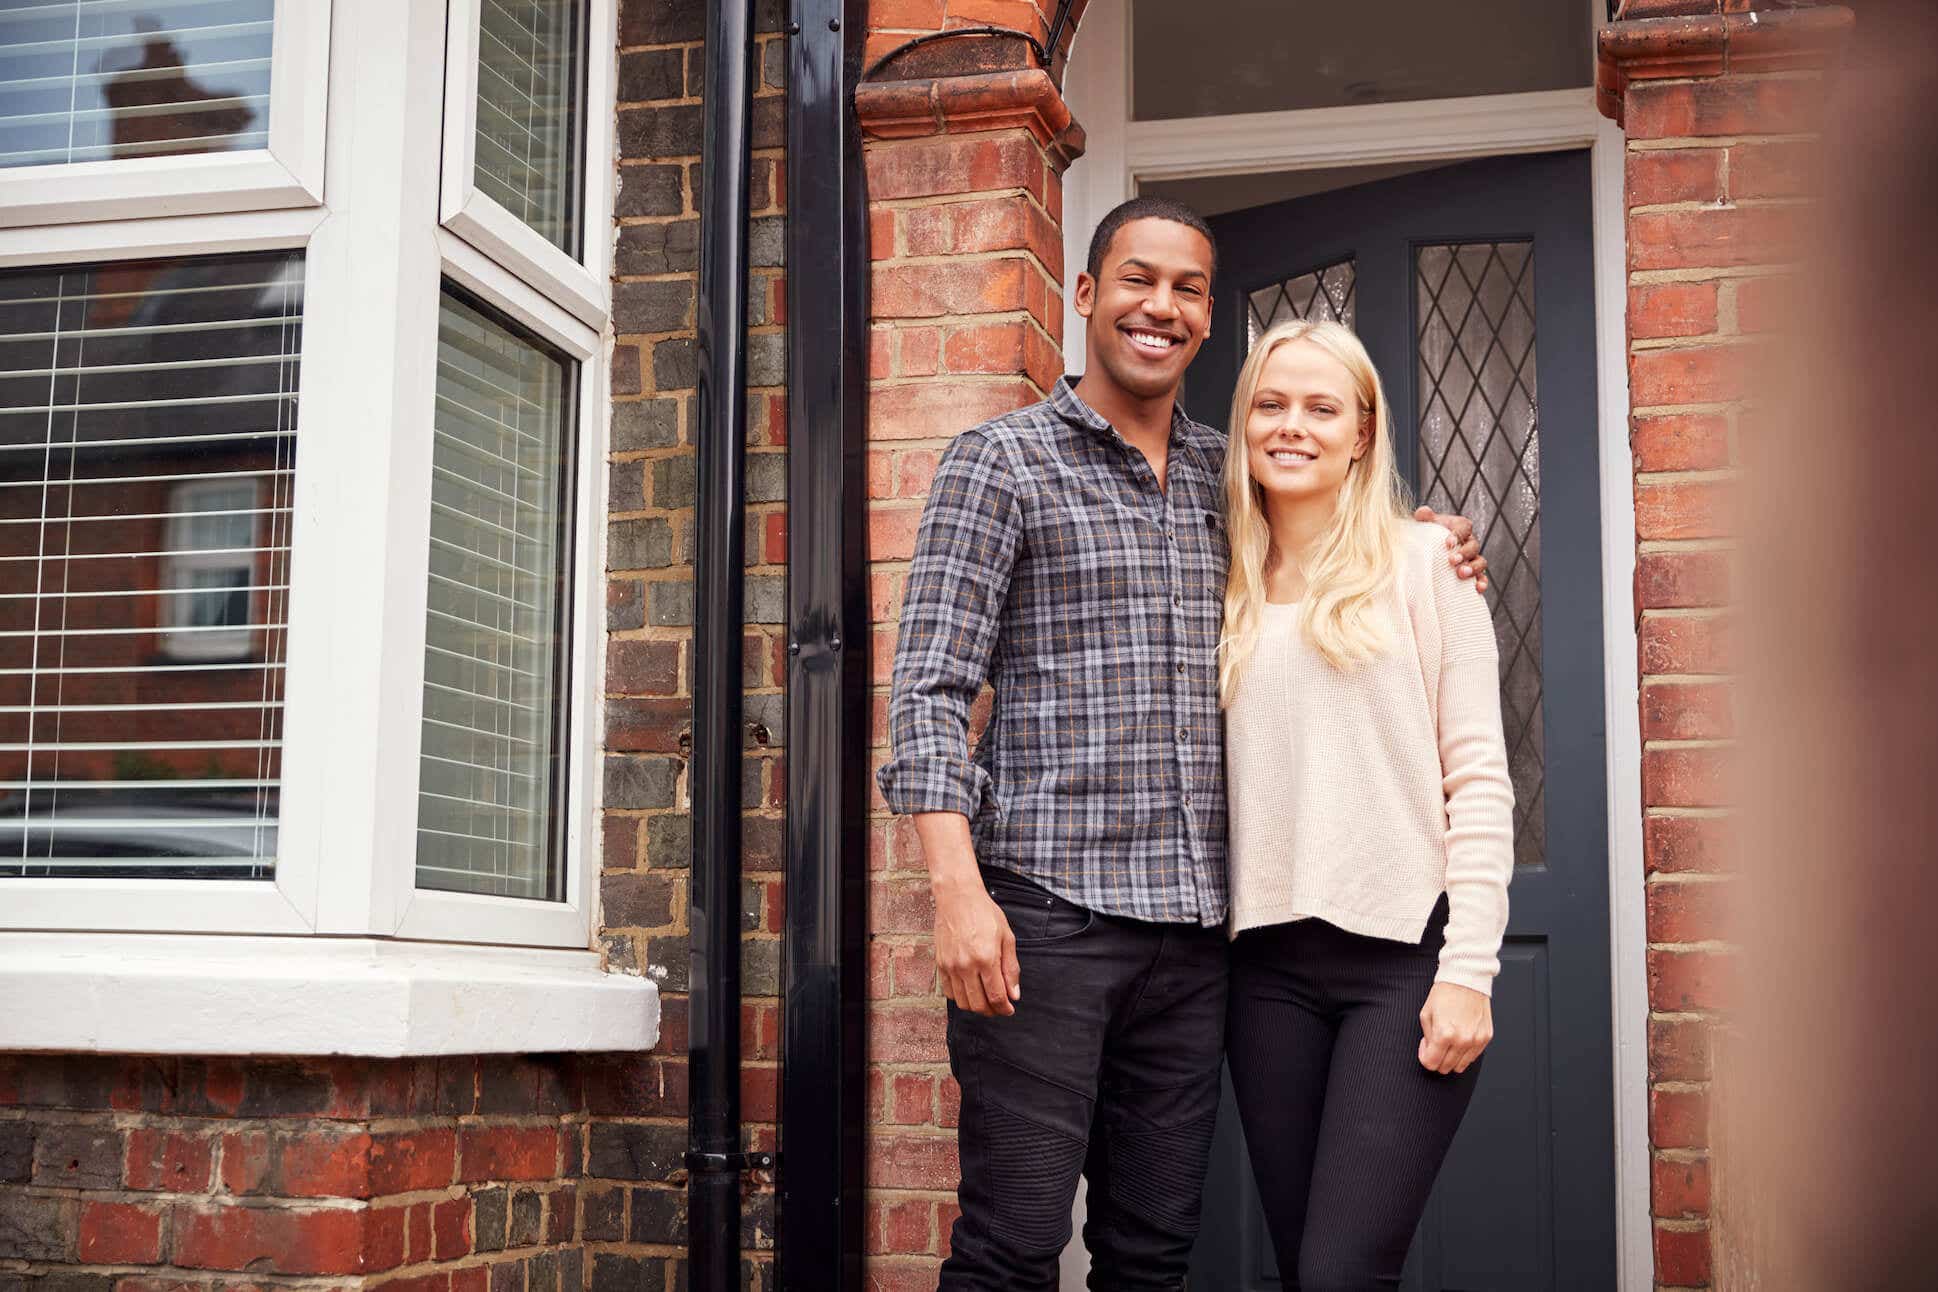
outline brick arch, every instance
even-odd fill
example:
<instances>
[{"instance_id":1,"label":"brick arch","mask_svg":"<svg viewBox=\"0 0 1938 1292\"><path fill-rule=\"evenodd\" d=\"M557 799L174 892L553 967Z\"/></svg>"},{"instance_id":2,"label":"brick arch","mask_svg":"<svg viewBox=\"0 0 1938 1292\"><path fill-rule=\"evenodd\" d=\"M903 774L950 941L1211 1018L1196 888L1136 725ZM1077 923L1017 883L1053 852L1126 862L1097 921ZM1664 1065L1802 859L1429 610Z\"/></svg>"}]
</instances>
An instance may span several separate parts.
<instances>
[{"instance_id":1,"label":"brick arch","mask_svg":"<svg viewBox=\"0 0 1938 1292\"><path fill-rule=\"evenodd\" d=\"M1066 2L1049 70L1059 83L1088 0L871 0L866 58L871 65L915 37L967 27L1000 26L1025 33L1041 47L1046 45ZM930 76L1043 67L1043 62L1026 41L966 40L926 44L922 56L893 59L882 72L897 79L911 75L911 66Z\"/></svg>"}]
</instances>

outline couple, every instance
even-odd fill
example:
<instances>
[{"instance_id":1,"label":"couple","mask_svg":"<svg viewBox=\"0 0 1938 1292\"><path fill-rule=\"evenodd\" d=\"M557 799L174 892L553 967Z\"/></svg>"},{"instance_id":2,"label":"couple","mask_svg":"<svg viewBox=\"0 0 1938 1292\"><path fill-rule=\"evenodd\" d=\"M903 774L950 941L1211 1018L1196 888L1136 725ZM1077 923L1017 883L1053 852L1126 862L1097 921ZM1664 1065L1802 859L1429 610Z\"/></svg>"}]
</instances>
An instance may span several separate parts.
<instances>
[{"instance_id":1,"label":"couple","mask_svg":"<svg viewBox=\"0 0 1938 1292\"><path fill-rule=\"evenodd\" d=\"M1087 323L1085 374L1040 403L959 434L936 471L905 592L882 788L894 811L913 816L930 875L952 1068L962 1088L960 1205L942 1289L1053 1289L1079 1174L1089 1181L1085 1235L1095 1289L1180 1288L1195 1232L1226 1057L1286 1286L1310 1292L1396 1286L1406 1249L1470 1096L1492 1030L1489 995L1507 915L1512 797L1499 717L1495 644L1484 599L1459 581L1485 569L1467 522L1407 519L1379 379L1353 334L1333 324L1287 324L1265 333L1242 368L1226 436L1185 416L1175 396L1209 326L1216 248L1203 219L1175 202L1139 197L1099 225L1073 299ZM970 709L986 680L996 691L987 731L971 756Z\"/></svg>"}]
</instances>

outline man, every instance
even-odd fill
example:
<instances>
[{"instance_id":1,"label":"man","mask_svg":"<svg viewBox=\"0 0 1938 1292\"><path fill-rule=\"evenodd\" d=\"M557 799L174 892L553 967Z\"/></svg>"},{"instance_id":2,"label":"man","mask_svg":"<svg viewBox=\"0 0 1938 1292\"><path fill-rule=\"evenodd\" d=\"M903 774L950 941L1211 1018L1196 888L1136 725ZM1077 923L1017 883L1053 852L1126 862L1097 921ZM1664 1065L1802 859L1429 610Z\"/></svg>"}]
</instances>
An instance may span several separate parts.
<instances>
[{"instance_id":1,"label":"man","mask_svg":"<svg viewBox=\"0 0 1938 1292\"><path fill-rule=\"evenodd\" d=\"M935 899L935 957L949 1003L950 1064L962 1088L960 1205L942 1289L1054 1288L1079 1173L1089 1181L1085 1234L1095 1289L1179 1288L1187 1267L1218 1102L1226 994L1225 796L1215 662L1227 559L1220 494L1224 436L1176 407L1181 378L1208 333L1215 254L1210 229L1188 207L1141 197L1114 209L1097 228L1073 301L1087 323L1085 374L1042 402L961 433L935 473L905 594L890 716L893 756L879 780L891 809L914 816ZM971 758L968 711L987 679L997 692L986 734ZM1483 570L1468 524L1453 519L1463 574Z\"/></svg>"}]
</instances>

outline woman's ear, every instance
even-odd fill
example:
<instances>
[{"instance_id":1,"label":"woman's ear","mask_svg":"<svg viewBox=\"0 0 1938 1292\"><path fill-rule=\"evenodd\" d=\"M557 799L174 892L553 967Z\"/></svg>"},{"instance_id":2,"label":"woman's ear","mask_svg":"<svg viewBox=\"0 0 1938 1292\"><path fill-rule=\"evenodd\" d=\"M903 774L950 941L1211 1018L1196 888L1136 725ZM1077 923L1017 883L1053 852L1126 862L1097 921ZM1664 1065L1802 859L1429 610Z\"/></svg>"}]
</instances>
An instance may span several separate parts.
<instances>
[{"instance_id":1,"label":"woman's ear","mask_svg":"<svg viewBox=\"0 0 1938 1292\"><path fill-rule=\"evenodd\" d=\"M1360 460L1370 448L1373 436L1374 416L1370 411L1363 411L1359 420L1360 424L1352 455L1354 461Z\"/></svg>"}]
</instances>

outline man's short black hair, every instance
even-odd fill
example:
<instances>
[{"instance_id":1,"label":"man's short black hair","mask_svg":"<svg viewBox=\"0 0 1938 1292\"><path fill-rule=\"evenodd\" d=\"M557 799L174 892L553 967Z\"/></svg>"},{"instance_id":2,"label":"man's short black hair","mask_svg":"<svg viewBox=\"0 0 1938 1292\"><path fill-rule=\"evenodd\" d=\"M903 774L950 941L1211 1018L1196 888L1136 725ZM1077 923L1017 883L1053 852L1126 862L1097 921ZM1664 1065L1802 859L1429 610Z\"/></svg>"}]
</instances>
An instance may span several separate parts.
<instances>
[{"instance_id":1,"label":"man's short black hair","mask_svg":"<svg viewBox=\"0 0 1938 1292\"><path fill-rule=\"evenodd\" d=\"M1216 275L1218 253L1215 236L1205 219L1194 210L1180 202L1160 196L1147 195L1131 198L1113 209L1099 222L1089 245L1086 270L1094 279L1101 276L1104 259L1117 232L1126 224L1136 220L1153 218L1166 220L1183 225L1201 234L1212 247L1212 274Z\"/></svg>"}]
</instances>

